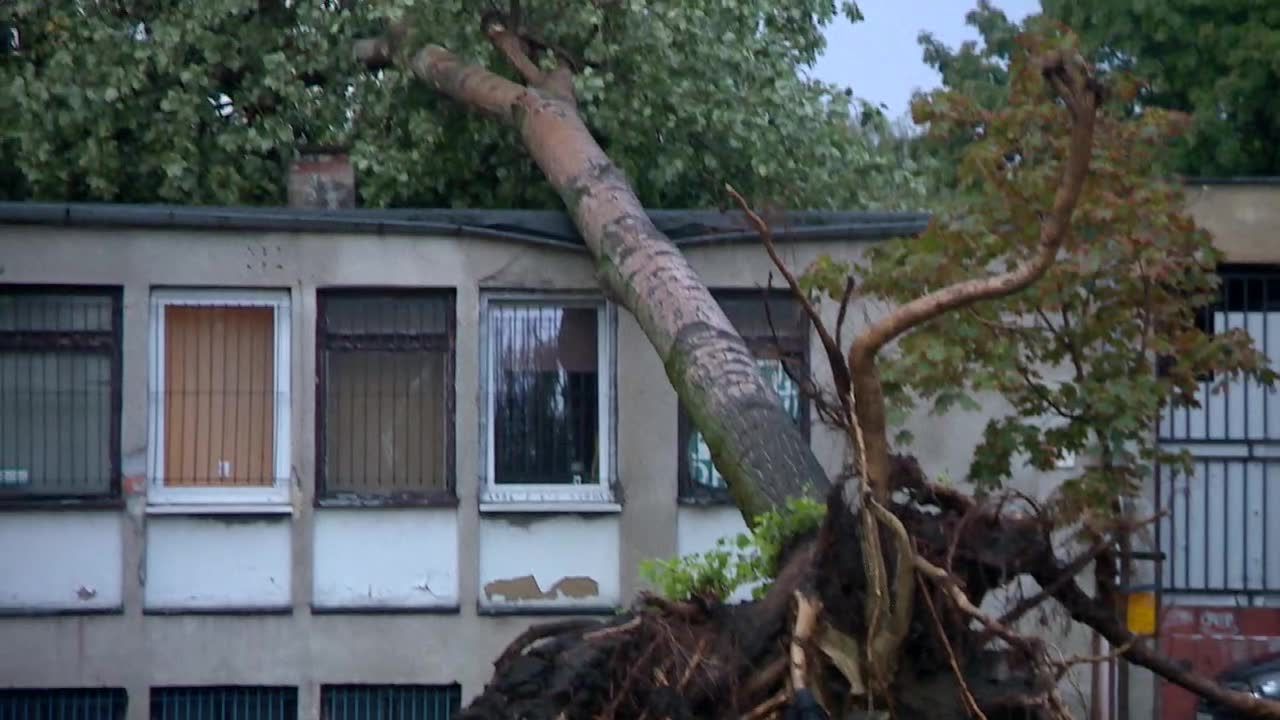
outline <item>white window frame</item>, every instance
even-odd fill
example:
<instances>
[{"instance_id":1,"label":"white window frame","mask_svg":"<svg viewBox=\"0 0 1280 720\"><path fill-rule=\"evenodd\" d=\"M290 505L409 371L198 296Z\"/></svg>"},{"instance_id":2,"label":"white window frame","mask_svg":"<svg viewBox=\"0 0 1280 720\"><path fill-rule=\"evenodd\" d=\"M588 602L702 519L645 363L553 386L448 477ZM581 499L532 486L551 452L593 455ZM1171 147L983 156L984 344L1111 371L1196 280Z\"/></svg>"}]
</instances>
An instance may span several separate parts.
<instances>
[{"instance_id":1,"label":"white window frame","mask_svg":"<svg viewBox=\"0 0 1280 720\"><path fill-rule=\"evenodd\" d=\"M291 299L289 290L219 289L154 289L150 303L149 404L148 504L155 506L287 506L290 501L291 451ZM171 306L217 306L268 307L273 309L275 338L274 359L274 385L276 401L273 405L274 421L274 483L268 487L165 487L164 482L165 454L164 399L165 377L165 309Z\"/></svg>"},{"instance_id":2,"label":"white window frame","mask_svg":"<svg viewBox=\"0 0 1280 720\"><path fill-rule=\"evenodd\" d=\"M613 491L616 474L616 404L615 351L616 305L594 294L555 292L491 292L482 293L480 301L481 387L482 409L481 415L480 510L507 512L519 511L614 512L620 510ZM598 386L597 430L600 447L600 476L597 482L576 485L495 483L494 424L491 420L495 409L492 344L491 306L531 305L559 307L594 307L597 312L597 360Z\"/></svg>"}]
</instances>

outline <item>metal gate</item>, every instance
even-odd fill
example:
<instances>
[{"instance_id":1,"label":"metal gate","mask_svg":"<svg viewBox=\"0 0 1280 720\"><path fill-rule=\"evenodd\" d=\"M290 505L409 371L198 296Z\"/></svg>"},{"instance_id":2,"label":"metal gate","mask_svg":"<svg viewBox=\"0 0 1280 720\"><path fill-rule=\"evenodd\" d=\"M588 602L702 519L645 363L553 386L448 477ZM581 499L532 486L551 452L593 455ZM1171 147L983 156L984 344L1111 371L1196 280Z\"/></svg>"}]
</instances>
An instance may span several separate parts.
<instances>
[{"instance_id":1,"label":"metal gate","mask_svg":"<svg viewBox=\"0 0 1280 720\"><path fill-rule=\"evenodd\" d=\"M1159 440L1166 449L1188 451L1195 460L1189 476L1161 467L1156 478L1156 505L1167 513L1158 526L1159 549L1164 556L1159 572L1162 611L1158 638L1163 650L1173 658L1211 676L1237 664L1280 649L1280 396L1251 382L1205 378L1198 393L1199 406L1167 411L1159 429ZM1245 329L1274 364L1280 356L1280 269L1268 266L1232 266L1219 269L1222 280L1220 300L1202 316L1207 330ZM1194 720L1196 699L1193 695L1161 681L1156 716L1170 720Z\"/></svg>"}]
</instances>

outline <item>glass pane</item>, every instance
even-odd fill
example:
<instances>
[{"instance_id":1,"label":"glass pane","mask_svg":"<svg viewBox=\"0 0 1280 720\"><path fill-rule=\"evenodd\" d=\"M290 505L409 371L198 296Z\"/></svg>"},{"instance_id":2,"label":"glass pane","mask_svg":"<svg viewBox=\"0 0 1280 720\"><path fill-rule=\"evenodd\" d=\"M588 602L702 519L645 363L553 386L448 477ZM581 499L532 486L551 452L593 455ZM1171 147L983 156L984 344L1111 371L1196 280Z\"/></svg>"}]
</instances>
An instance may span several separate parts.
<instances>
[{"instance_id":1,"label":"glass pane","mask_svg":"<svg viewBox=\"0 0 1280 720\"><path fill-rule=\"evenodd\" d=\"M799 386L794 381L784 370L781 360L760 358L756 363L766 383L772 386L778 394L787 413L798 423L801 417L802 398ZM690 480L695 485L711 488L722 489L727 487L725 481L713 464L709 449L699 431L692 429L687 449Z\"/></svg>"},{"instance_id":2,"label":"glass pane","mask_svg":"<svg viewBox=\"0 0 1280 720\"><path fill-rule=\"evenodd\" d=\"M112 298L104 295L88 295L32 294L20 294L0 295L0 332L11 331L108 331L112 329Z\"/></svg>"},{"instance_id":3,"label":"glass pane","mask_svg":"<svg viewBox=\"0 0 1280 720\"><path fill-rule=\"evenodd\" d=\"M392 334L405 334L414 335L447 333L452 305L444 296L382 295L357 296L328 296L325 301L325 330L330 333L379 335Z\"/></svg>"},{"instance_id":4,"label":"glass pane","mask_svg":"<svg viewBox=\"0 0 1280 720\"><path fill-rule=\"evenodd\" d=\"M491 308L489 318L492 353L494 406L493 433L496 483L568 484L593 483L598 476L598 437L597 309L593 307L557 307L537 305L500 305Z\"/></svg>"},{"instance_id":5,"label":"glass pane","mask_svg":"<svg viewBox=\"0 0 1280 720\"><path fill-rule=\"evenodd\" d=\"M325 402L326 424L325 491L364 493L441 490L445 488L447 362L444 352L331 351L326 354Z\"/></svg>"},{"instance_id":6,"label":"glass pane","mask_svg":"<svg viewBox=\"0 0 1280 720\"><path fill-rule=\"evenodd\" d=\"M165 308L164 381L165 486L271 486L275 478L274 442L276 397L274 361L275 353L274 310L269 307L192 307L170 306Z\"/></svg>"},{"instance_id":7,"label":"glass pane","mask_svg":"<svg viewBox=\"0 0 1280 720\"><path fill-rule=\"evenodd\" d=\"M89 354L26 353L0 353L0 493L24 493L48 495L105 493L110 489L111 363L109 357Z\"/></svg>"}]
</instances>

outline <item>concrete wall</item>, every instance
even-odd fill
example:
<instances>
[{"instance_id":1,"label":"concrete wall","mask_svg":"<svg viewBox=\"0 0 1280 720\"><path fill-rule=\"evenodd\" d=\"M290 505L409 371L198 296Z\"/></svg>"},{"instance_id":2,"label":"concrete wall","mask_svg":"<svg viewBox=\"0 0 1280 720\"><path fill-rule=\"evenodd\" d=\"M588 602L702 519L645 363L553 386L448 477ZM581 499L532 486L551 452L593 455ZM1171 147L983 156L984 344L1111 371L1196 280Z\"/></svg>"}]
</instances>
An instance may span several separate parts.
<instances>
[{"instance_id":1,"label":"concrete wall","mask_svg":"<svg viewBox=\"0 0 1280 720\"><path fill-rule=\"evenodd\" d=\"M479 691L497 653L520 629L550 613L611 612L640 589L636 570L641 560L692 549L689 521L699 513L676 503L676 399L660 362L632 317L620 312L616 326L617 460L622 502L599 513L482 511L478 499L481 396L479 315L482 289L596 290L591 266L582 252L481 239L27 227L0 227L1 283L123 286L123 403L121 425L124 494L120 508L43 512L11 508L0 512L0 630L0 684L15 686L123 686L129 690L131 718L145 717L147 688L161 684L284 683L300 686L303 717L314 717L320 683L375 682L462 683L464 699ZM314 503L316 288L338 285L451 287L456 289L456 504L423 508L329 508ZM174 507L147 501L151 289L160 286L288 289L290 296L290 500L275 507ZM766 281L770 266L756 246L736 244L691 249L690 258L711 287L754 288ZM823 253L849 257L860 246L845 242L786 245L783 253L798 268ZM740 529L741 521L731 510L710 510L696 536L705 539ZM829 468L840 465L842 445L817 427L812 438Z\"/></svg>"},{"instance_id":2,"label":"concrete wall","mask_svg":"<svg viewBox=\"0 0 1280 720\"><path fill-rule=\"evenodd\" d=\"M495 656L514 635L546 614L609 611L642 587L635 569L643 559L702 550L743 528L732 509L687 507L677 502L677 403L660 361L631 315L619 312L616 331L616 461L622 493L618 507L598 512L486 512L479 505L481 388L479 311L484 288L595 290L591 265L581 252L490 239L0 226L0 283L110 284L124 286L122 451L125 477L123 507L77 511L0 510L0 668L0 686L114 685L128 688L133 719L146 717L147 687L164 684L279 683L299 686L302 717L315 717L321 683L462 683L464 700L480 690ZM163 509L147 503L149 311L154 285L289 289L291 297L291 475L288 504L258 516ZM336 285L451 287L456 290L455 504L424 508L327 508L313 503L315 484L316 289ZM914 451L930 475L963 478L986 419L1004 409L990 396L980 414L913 417ZM1250 241L1221 240L1235 259L1260 257L1251 242L1277 247L1259 216L1277 211L1252 189L1193 189L1192 207L1200 221L1254 238ZM765 282L772 268L756 246L736 244L689 247L686 254L711 288L753 288ZM852 258L863 244L789 243L781 251L792 267L802 268L821 253ZM825 467L833 471L844 462L844 439L815 423L810 440ZM1017 487L1042 498L1066 475L1018 472ZM1089 635L1074 632L1062 651L1088 653ZM867 307L852 311L853 329L885 308ZM819 380L828 378L815 338L810 353ZM1151 696L1149 679L1133 679L1134 701Z\"/></svg>"}]
</instances>

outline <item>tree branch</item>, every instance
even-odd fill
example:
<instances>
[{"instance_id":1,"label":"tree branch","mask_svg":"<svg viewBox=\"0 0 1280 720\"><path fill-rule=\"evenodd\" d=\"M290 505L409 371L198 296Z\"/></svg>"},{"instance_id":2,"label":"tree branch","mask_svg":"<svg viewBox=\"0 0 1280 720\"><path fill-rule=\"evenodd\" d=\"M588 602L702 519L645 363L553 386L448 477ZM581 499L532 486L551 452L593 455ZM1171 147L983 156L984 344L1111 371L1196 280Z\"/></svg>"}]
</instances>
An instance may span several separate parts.
<instances>
[{"instance_id":1,"label":"tree branch","mask_svg":"<svg viewBox=\"0 0 1280 720\"><path fill-rule=\"evenodd\" d=\"M777 252L771 229L764 219L752 210L746 199L730 185L726 184L726 191L735 201L756 229L769 256L775 266L785 279L794 297L799 301L819 336L828 358L839 398L846 405L846 410L852 417L852 408L847 406L847 401L850 382L848 368L845 364L841 349L827 328L818 312L800 286L798 281Z\"/></svg>"},{"instance_id":2,"label":"tree branch","mask_svg":"<svg viewBox=\"0 0 1280 720\"><path fill-rule=\"evenodd\" d=\"M1058 586L1053 595L1064 607L1074 620L1092 628L1114 647L1122 648L1120 655L1130 662L1148 669L1168 681L1220 705L1250 717L1280 720L1280 703L1261 699L1247 693L1229 690L1206 676L1184 669L1171 659L1154 650L1121 624L1114 611L1088 596L1075 581L1071 581ZM1045 588L1056 583L1059 565L1054 563L1031 574Z\"/></svg>"},{"instance_id":3,"label":"tree branch","mask_svg":"<svg viewBox=\"0 0 1280 720\"><path fill-rule=\"evenodd\" d=\"M485 20L484 31L491 43L530 85L541 86L546 80L546 75L529 56L524 43L517 34L507 29L500 19L493 17Z\"/></svg>"},{"instance_id":4,"label":"tree branch","mask_svg":"<svg viewBox=\"0 0 1280 720\"><path fill-rule=\"evenodd\" d=\"M869 487L878 500L886 502L889 491L889 454L883 392L875 362L877 352L898 336L943 314L981 301L1005 296L1025 288L1041 277L1052 265L1069 231L1070 221L1088 173L1093 143L1093 135L1100 92L1081 63L1070 63L1059 54L1053 54L1042 63L1042 73L1064 100L1071 115L1072 127L1067 156L1051 210L1041 226L1038 252L1034 258L1003 274L960 282L925 295L900 306L875 323L854 340L847 356L855 397L854 406L865 437L868 460L864 473Z\"/></svg>"}]
</instances>

